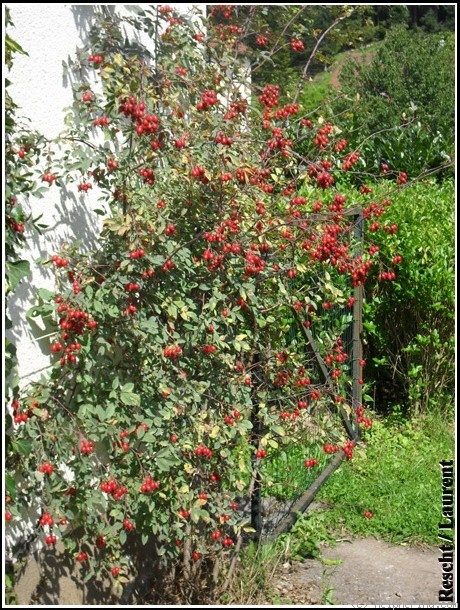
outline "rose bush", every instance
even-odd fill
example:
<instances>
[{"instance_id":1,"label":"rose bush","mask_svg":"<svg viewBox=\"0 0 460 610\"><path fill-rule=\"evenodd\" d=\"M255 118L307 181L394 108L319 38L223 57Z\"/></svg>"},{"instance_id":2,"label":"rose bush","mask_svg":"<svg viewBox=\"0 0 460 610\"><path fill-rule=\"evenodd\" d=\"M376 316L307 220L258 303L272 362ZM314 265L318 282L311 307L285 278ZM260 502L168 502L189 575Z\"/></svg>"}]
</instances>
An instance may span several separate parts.
<instances>
[{"instance_id":1,"label":"rose bush","mask_svg":"<svg viewBox=\"0 0 460 610\"><path fill-rule=\"evenodd\" d=\"M75 88L75 103L67 118L68 129L42 181L55 189L57 177L83 195L97 189L104 223L97 250L89 251L86 244L67 245L41 262L56 269L56 290L39 290L39 304L28 313L55 325L56 334L50 344L52 372L15 395L10 407L15 424L13 450L7 455L10 518L17 519L23 507L38 497L42 512L36 530L49 547L61 539L90 577L101 568L123 585L136 573L138 544L148 545L153 558L172 566L177 559L184 584L212 565L214 582L221 583L222 556L235 557L251 524L241 511L241 500L260 484L261 465L277 447L309 438L309 430L321 428L316 440L327 454L341 450L350 459L353 447L339 423L342 414L354 417L349 395L353 369L340 337L352 314L355 289L363 285L372 266L381 265L380 280L392 280L396 273L378 261L378 247L363 249L351 209L361 205L371 233L392 226L382 218L390 201L371 199L368 186L349 199L340 194L340 180L356 167L360 153L346 150L346 140L324 119L312 121L295 102L280 104L280 85L270 83L253 92L243 42L252 27L235 19L233 7L213 7L208 20L177 15L169 6L128 20L149 32L156 43L154 57L124 42L120 23L102 13L91 48L83 50L75 65L84 78ZM315 332L327 372L326 378L306 346L310 330ZM293 145L301 139L309 153L299 160ZM357 408L359 421L368 423L360 404ZM306 454L311 469L318 464ZM338 312L331 326L331 311Z\"/></svg>"}]
</instances>

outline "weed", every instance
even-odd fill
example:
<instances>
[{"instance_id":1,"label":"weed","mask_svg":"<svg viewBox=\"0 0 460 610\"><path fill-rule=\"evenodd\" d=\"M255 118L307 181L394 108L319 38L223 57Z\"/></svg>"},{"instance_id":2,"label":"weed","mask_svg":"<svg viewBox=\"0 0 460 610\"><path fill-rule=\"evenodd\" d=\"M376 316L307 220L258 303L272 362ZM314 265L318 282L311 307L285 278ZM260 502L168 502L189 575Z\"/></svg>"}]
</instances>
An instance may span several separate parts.
<instances>
[{"instance_id":1,"label":"weed","mask_svg":"<svg viewBox=\"0 0 460 610\"><path fill-rule=\"evenodd\" d=\"M276 599L277 595L270 587L270 583L279 565L285 557L285 543L279 539L271 543L257 544L251 541L240 556L230 585L220 599L220 603L227 605L231 604L236 606L266 604L268 599ZM280 604L286 602L278 598Z\"/></svg>"},{"instance_id":2,"label":"weed","mask_svg":"<svg viewBox=\"0 0 460 610\"><path fill-rule=\"evenodd\" d=\"M333 598L333 594L334 590L330 583L331 581L332 574L327 574L326 570L323 570L322 577L322 590L323 588L322 603L324 605L335 605Z\"/></svg>"},{"instance_id":3,"label":"weed","mask_svg":"<svg viewBox=\"0 0 460 610\"><path fill-rule=\"evenodd\" d=\"M288 557L294 560L302 560L306 558L320 558L320 548L322 543L334 544L335 540L329 532L328 520L329 520L327 511L315 511L299 518L289 533L282 537L285 541Z\"/></svg>"}]
</instances>

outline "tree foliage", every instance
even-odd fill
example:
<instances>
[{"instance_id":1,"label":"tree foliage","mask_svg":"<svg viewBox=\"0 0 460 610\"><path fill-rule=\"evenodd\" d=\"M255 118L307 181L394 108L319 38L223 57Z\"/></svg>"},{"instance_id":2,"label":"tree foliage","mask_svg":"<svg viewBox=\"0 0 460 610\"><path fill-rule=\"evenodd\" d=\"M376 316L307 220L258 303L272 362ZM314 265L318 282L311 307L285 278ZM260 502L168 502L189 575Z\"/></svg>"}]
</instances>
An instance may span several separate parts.
<instances>
[{"instance_id":1,"label":"tree foliage","mask_svg":"<svg viewBox=\"0 0 460 610\"><path fill-rule=\"evenodd\" d=\"M454 138L454 88L455 84L454 61L454 37L447 32L442 35L430 35L420 31L412 31L399 27L390 31L369 64L350 61L339 75L344 96L335 98L332 104L334 111L342 116L339 122L345 129L355 133L355 144L367 135L368 141L363 148L367 157L373 158L376 168L382 162L388 163L396 169L404 170L411 176L419 175L422 171L450 165L453 156Z\"/></svg>"}]
</instances>

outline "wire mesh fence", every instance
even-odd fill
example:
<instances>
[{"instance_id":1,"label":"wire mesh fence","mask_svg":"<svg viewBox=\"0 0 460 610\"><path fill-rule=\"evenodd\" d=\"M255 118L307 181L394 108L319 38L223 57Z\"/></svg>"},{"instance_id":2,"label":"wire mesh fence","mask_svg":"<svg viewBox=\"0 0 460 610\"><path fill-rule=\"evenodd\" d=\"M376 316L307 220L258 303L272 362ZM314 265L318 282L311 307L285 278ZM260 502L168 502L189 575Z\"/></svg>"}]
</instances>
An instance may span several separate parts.
<instances>
[{"instance_id":1,"label":"wire mesh fence","mask_svg":"<svg viewBox=\"0 0 460 610\"><path fill-rule=\"evenodd\" d=\"M353 446L360 439L355 411L362 403L362 350L361 341L363 289L359 282L356 286L343 285L343 294L352 294L343 305L322 311L313 324L303 324L295 312L287 338L287 345L302 342L305 355L304 368L312 378L307 385L290 395L277 396L276 387L271 401L279 407L284 426L291 429L288 444L273 443L270 452L270 457L261 464L252 492L243 504L243 510L250 518L257 539L262 540L272 539L289 529L295 521L309 506L320 488L341 463L343 459L351 457ZM362 209L358 207L346 212L353 217L349 237L354 243L354 258L362 257L363 221ZM340 362L340 374L347 378L347 382L340 385L340 392L335 382L337 373L333 369L334 360ZM255 404L253 420L258 438L262 430L258 429L257 408ZM331 345L328 353L327 344L331 337L335 337L331 353ZM292 403L300 407L292 409Z\"/></svg>"}]
</instances>

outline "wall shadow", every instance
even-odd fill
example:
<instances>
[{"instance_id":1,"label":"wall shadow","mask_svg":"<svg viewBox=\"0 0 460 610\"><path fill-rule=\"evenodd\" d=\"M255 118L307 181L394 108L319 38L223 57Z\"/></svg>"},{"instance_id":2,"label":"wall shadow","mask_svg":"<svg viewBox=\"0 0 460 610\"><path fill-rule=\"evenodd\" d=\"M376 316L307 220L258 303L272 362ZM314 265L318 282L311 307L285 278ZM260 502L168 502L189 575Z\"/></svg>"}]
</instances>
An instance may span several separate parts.
<instances>
[{"instance_id":1,"label":"wall shadow","mask_svg":"<svg viewBox=\"0 0 460 610\"><path fill-rule=\"evenodd\" d=\"M16 574L16 591L20 604L49 606L54 605L72 606L93 605L112 605L117 603L117 598L112 590L112 585L109 579L101 579L91 578L85 584L83 580L85 576L85 565L77 562L72 556L65 552L62 543L57 543L55 547L45 548L30 555L24 568Z\"/></svg>"}]
</instances>

